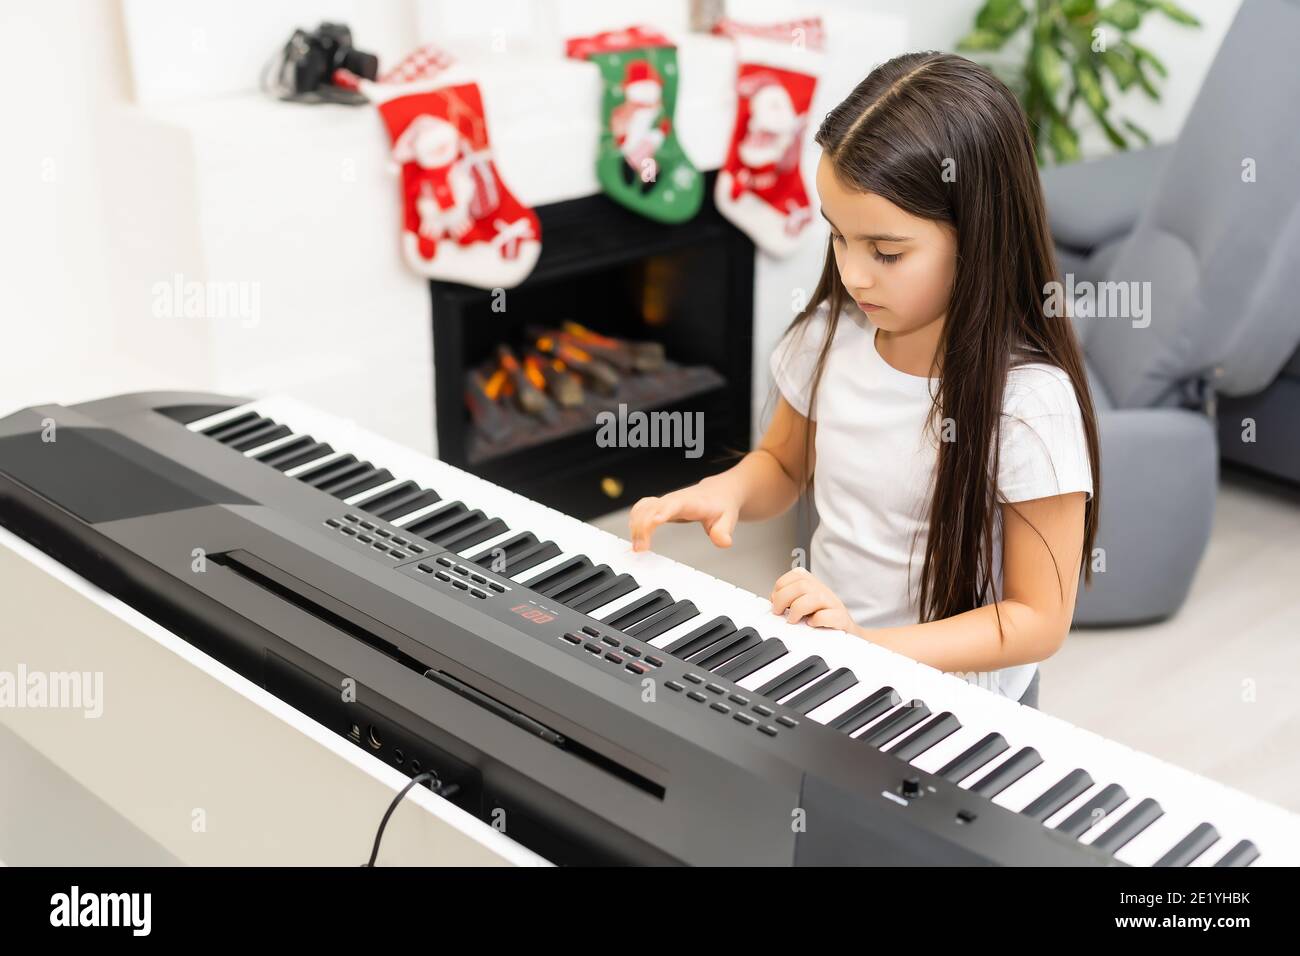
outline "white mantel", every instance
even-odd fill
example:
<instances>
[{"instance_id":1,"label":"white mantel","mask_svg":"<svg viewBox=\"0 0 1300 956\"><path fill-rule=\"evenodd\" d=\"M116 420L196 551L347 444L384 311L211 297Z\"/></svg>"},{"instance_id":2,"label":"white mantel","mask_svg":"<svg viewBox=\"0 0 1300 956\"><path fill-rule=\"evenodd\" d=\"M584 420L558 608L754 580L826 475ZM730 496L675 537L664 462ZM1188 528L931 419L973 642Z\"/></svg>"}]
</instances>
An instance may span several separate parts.
<instances>
[{"instance_id":1,"label":"white mantel","mask_svg":"<svg viewBox=\"0 0 1300 956\"><path fill-rule=\"evenodd\" d=\"M177 67L151 35L130 35L138 103L121 108L124 129L106 160L115 191L109 205L109 230L123 237L113 251L117 351L166 353L191 386L245 394L283 391L421 450L435 452L430 312L427 282L406 269L398 255L399 185L383 127L373 107L285 104L250 91L226 91L231 77L218 73L198 79L224 95L205 96L194 89L175 99ZM677 43L681 75L675 121L684 151L700 169L717 168L724 157L734 118L734 51L729 41L685 31L686 2L596 4L562 1L565 20L531 46L508 37L501 52L468 28L436 4L417 5L412 29L390 22L375 28L382 65L396 60L385 48L413 48L432 32L478 76L498 168L515 196L532 207L594 194L600 86L596 66L559 56L558 39L636 21L665 30ZM837 3L824 12L829 34L826 69L813 104L813 125L875 65L907 48L906 28L900 19L856 13ZM791 317L799 289L810 291L820 271L824 234L819 222L798 254L780 262L760 255L756 266L754 402L756 429L770 391L766 356ZM176 273L188 280L257 283L260 320L155 318L151 311L156 283L173 282ZM240 42L216 24L205 38L204 70L222 62L210 45ZM295 21L314 26L317 19L291 4L283 30L262 25L259 33L285 37ZM358 46L368 46L362 22L374 14L334 2L352 25ZM790 17L819 11L817 3L754 4ZM128 33L134 16L158 12L156 0L127 0ZM808 142L803 161L810 194L818 148ZM743 17L747 4L731 3L728 13ZM611 7L632 14L610 22ZM173 82L152 82L142 68Z\"/></svg>"}]
</instances>

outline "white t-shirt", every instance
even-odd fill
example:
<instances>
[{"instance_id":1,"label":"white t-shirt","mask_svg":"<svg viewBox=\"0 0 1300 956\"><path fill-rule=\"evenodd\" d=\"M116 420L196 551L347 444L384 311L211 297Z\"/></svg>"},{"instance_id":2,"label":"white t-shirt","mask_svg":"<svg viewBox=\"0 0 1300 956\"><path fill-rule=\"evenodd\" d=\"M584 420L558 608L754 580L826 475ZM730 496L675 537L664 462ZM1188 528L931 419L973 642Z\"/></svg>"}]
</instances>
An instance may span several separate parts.
<instances>
[{"instance_id":1,"label":"white t-shirt","mask_svg":"<svg viewBox=\"0 0 1300 956\"><path fill-rule=\"evenodd\" d=\"M770 367L780 391L795 410L816 421L814 498L820 521L811 541L810 568L844 603L855 624L869 628L917 624L920 586L938 446L934 429L925 427L931 408L932 379L901 372L884 360L875 347L875 328L863 312L850 304L841 315L818 389L817 406L809 417L808 402L816 360L824 340L829 309L825 302L801 327L787 332L772 355ZM1011 503L1084 490L1091 497L1093 486L1081 413L1068 376L1056 366L1036 362L1011 368L1004 396L997 490ZM1028 686L1038 665L1033 663L993 671L958 675L992 692L1018 700ZM996 599L1001 599L1001 509L994 519L993 570Z\"/></svg>"}]
</instances>

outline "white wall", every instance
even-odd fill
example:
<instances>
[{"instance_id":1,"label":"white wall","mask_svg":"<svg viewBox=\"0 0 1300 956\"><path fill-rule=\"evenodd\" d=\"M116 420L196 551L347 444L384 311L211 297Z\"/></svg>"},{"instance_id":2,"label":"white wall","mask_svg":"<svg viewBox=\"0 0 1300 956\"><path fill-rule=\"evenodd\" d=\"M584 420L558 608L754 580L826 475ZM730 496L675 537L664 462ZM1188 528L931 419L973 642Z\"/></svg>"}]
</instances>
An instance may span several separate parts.
<instances>
[{"instance_id":1,"label":"white wall","mask_svg":"<svg viewBox=\"0 0 1300 956\"><path fill-rule=\"evenodd\" d=\"M256 85L256 70L293 25L335 15L352 21L359 45L376 49L388 63L425 31L493 42L499 34L544 45L597 9L610 18L647 19L667 1L543 0L541 8L522 8L516 0L480 0L472 6L456 0L293 0L289 3L124 0L133 26L129 51L123 5L117 0L18 0L0 6L0 35L6 38L11 86L3 111L4 148L0 150L0 206L5 226L0 236L0 414L26 404L50 401L69 403L113 392L156 387L217 388L204 329L191 324L148 325L148 303L138 292L161 274L128 275L119 267L124 249L179 266L189 274L204 275L203 254L163 228L165 223L190 214L190 183L161 176L147 193L123 207L116 185L137 157L123 151L134 88L146 102L173 100L170 110ZM1206 26L1192 31L1151 17L1140 38L1164 57L1171 70L1162 105L1135 100L1130 114L1162 141L1174 137L1240 0L1185 0ZM824 0L826 8L878 10L904 16L915 48L949 48L970 25L979 0ZM818 3L770 0L733 0L731 10L806 13ZM162 135L142 147L166 168L179 168L185 144ZM790 302L790 285L812 286L816 276L781 278L756 291L765 300ZM772 345L767 331L755 343L759 353ZM395 210L376 212L387 229ZM1101 147L1096 137L1084 141L1090 152ZM679 4L667 4L670 17L680 17ZM180 57L158 62L169 47ZM755 361L756 373L765 377L765 361ZM863 76L874 64L864 61L856 72Z\"/></svg>"}]
</instances>

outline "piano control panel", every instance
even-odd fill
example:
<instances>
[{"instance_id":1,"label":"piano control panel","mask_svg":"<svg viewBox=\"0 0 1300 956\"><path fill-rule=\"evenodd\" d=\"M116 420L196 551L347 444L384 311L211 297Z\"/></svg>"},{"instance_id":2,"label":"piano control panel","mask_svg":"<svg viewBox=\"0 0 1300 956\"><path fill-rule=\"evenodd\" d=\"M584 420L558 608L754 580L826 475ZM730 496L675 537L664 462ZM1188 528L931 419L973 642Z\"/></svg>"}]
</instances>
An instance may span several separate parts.
<instances>
[{"instance_id":1,"label":"piano control panel","mask_svg":"<svg viewBox=\"0 0 1300 956\"><path fill-rule=\"evenodd\" d=\"M800 725L800 715L767 698L712 675L707 669L691 666L647 642L642 642L604 623L576 612L529 589L515 586L450 551L407 561L396 568L401 574L459 597L465 603L480 607L494 618L512 625L517 631L565 651L630 686L637 695L643 694L646 679L654 682L657 698L680 700L681 704L730 722L737 728L771 739Z\"/></svg>"}]
</instances>

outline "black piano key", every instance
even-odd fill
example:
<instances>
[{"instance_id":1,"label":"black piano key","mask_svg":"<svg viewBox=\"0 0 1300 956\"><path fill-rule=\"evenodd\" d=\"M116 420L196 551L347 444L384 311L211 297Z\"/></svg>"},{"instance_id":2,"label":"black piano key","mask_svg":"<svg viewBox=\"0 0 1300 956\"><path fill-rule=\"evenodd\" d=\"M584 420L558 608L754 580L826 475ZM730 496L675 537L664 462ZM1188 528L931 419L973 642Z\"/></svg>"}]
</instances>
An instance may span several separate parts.
<instances>
[{"instance_id":1,"label":"black piano key","mask_svg":"<svg viewBox=\"0 0 1300 956\"><path fill-rule=\"evenodd\" d=\"M561 550L555 542L549 540L535 543L524 549L518 554L512 557L507 556L505 567L501 573L510 578L516 578L532 568L562 554ZM492 560L491 555L477 562L488 568L492 569Z\"/></svg>"},{"instance_id":2,"label":"black piano key","mask_svg":"<svg viewBox=\"0 0 1300 956\"><path fill-rule=\"evenodd\" d=\"M593 564L590 559L583 555L574 555L545 571L522 582L523 586L545 595L550 588L564 583L574 575L592 568Z\"/></svg>"},{"instance_id":3,"label":"black piano key","mask_svg":"<svg viewBox=\"0 0 1300 956\"><path fill-rule=\"evenodd\" d=\"M268 420L253 412L248 412L202 430L203 435L220 440L222 436L241 429L251 423L257 424Z\"/></svg>"},{"instance_id":4,"label":"black piano key","mask_svg":"<svg viewBox=\"0 0 1300 956\"><path fill-rule=\"evenodd\" d=\"M237 440L228 443L233 450L244 452L268 443L275 440L289 436L292 432L290 428L284 425L277 424L272 421L268 421L255 431L247 434Z\"/></svg>"},{"instance_id":5,"label":"black piano key","mask_svg":"<svg viewBox=\"0 0 1300 956\"><path fill-rule=\"evenodd\" d=\"M615 600L636 590L639 586L634 578L627 574L619 574L611 580L606 581L575 596L569 606L580 613L591 614Z\"/></svg>"},{"instance_id":6,"label":"black piano key","mask_svg":"<svg viewBox=\"0 0 1300 956\"><path fill-rule=\"evenodd\" d=\"M1150 798L1145 798L1091 843L1093 847L1107 853L1115 853L1163 815L1163 811L1158 802Z\"/></svg>"},{"instance_id":7,"label":"black piano key","mask_svg":"<svg viewBox=\"0 0 1300 956\"><path fill-rule=\"evenodd\" d=\"M816 679L829 672L829 667L821 657L814 655L803 660L772 678L754 691L756 695L778 701L799 691Z\"/></svg>"},{"instance_id":8,"label":"black piano key","mask_svg":"<svg viewBox=\"0 0 1300 956\"><path fill-rule=\"evenodd\" d=\"M642 597L606 618L601 619L603 623L617 630L623 630L674 604L674 599L664 589L658 589Z\"/></svg>"},{"instance_id":9,"label":"black piano key","mask_svg":"<svg viewBox=\"0 0 1300 956\"><path fill-rule=\"evenodd\" d=\"M1094 785L1094 781L1088 773L1081 769L1075 769L1022 809L1020 813L1040 822L1044 821Z\"/></svg>"},{"instance_id":10,"label":"black piano key","mask_svg":"<svg viewBox=\"0 0 1300 956\"><path fill-rule=\"evenodd\" d=\"M890 748L888 752L906 761L911 761L961 728L961 724L953 714L945 711L936 716L914 731L904 739Z\"/></svg>"},{"instance_id":11,"label":"black piano key","mask_svg":"<svg viewBox=\"0 0 1300 956\"><path fill-rule=\"evenodd\" d=\"M932 714L926 703L918 699L914 699L898 708L856 739L875 747L879 748L919 724Z\"/></svg>"},{"instance_id":12,"label":"black piano key","mask_svg":"<svg viewBox=\"0 0 1300 956\"><path fill-rule=\"evenodd\" d=\"M363 508L367 511L388 522L392 523L423 509L431 506L443 500L439 494L432 490L421 490L413 495L405 496L397 501L380 507Z\"/></svg>"},{"instance_id":13,"label":"black piano key","mask_svg":"<svg viewBox=\"0 0 1300 956\"><path fill-rule=\"evenodd\" d=\"M439 543L450 551L460 554L481 543L505 533L510 530L502 518L488 518L473 527L461 529L455 536L443 536L439 538Z\"/></svg>"},{"instance_id":14,"label":"black piano key","mask_svg":"<svg viewBox=\"0 0 1300 956\"><path fill-rule=\"evenodd\" d=\"M1248 866L1260 856L1258 848L1249 840L1242 840L1235 845L1215 863L1213 867L1243 867Z\"/></svg>"},{"instance_id":15,"label":"black piano key","mask_svg":"<svg viewBox=\"0 0 1300 956\"><path fill-rule=\"evenodd\" d=\"M1221 839L1218 832L1210 823L1204 822L1199 824L1153 864L1154 867L1186 867Z\"/></svg>"},{"instance_id":16,"label":"black piano key","mask_svg":"<svg viewBox=\"0 0 1300 956\"><path fill-rule=\"evenodd\" d=\"M640 640L649 642L678 626L698 616L698 610L691 600L683 600L623 630L627 635L636 637Z\"/></svg>"},{"instance_id":17,"label":"black piano key","mask_svg":"<svg viewBox=\"0 0 1300 956\"><path fill-rule=\"evenodd\" d=\"M1129 798L1123 788L1115 784L1111 784L1086 800L1079 808L1056 827L1058 831L1077 838L1124 803Z\"/></svg>"},{"instance_id":18,"label":"black piano key","mask_svg":"<svg viewBox=\"0 0 1300 956\"><path fill-rule=\"evenodd\" d=\"M806 714L859 683L850 668L840 667L833 671L827 676L801 691L791 699L785 703L785 707L802 714Z\"/></svg>"},{"instance_id":19,"label":"black piano key","mask_svg":"<svg viewBox=\"0 0 1300 956\"><path fill-rule=\"evenodd\" d=\"M765 639L762 643L712 671L715 675L735 681L741 680L789 653L787 647L778 639Z\"/></svg>"},{"instance_id":20,"label":"black piano key","mask_svg":"<svg viewBox=\"0 0 1300 956\"><path fill-rule=\"evenodd\" d=\"M373 514L378 514L378 509L382 509L390 506L405 498L415 497L422 490L414 481L406 480L397 485L380 492L358 503L355 507Z\"/></svg>"},{"instance_id":21,"label":"black piano key","mask_svg":"<svg viewBox=\"0 0 1300 956\"><path fill-rule=\"evenodd\" d=\"M376 469L341 486L335 488L330 492L337 498L346 499L377 487L392 480L394 476L386 469Z\"/></svg>"},{"instance_id":22,"label":"black piano key","mask_svg":"<svg viewBox=\"0 0 1300 956\"><path fill-rule=\"evenodd\" d=\"M531 532L524 531L481 551L471 553L468 558L475 563L479 563L484 559L489 559L499 552L501 556L507 558L537 544L539 539Z\"/></svg>"},{"instance_id":23,"label":"black piano key","mask_svg":"<svg viewBox=\"0 0 1300 956\"><path fill-rule=\"evenodd\" d=\"M728 617L722 616L713 619L674 641L662 649L667 653L685 660L737 631L733 621Z\"/></svg>"},{"instance_id":24,"label":"black piano key","mask_svg":"<svg viewBox=\"0 0 1300 956\"><path fill-rule=\"evenodd\" d=\"M990 798L994 797L1015 782L1042 764L1042 757L1033 747L1024 747L1018 751L983 777L969 788L969 792Z\"/></svg>"},{"instance_id":25,"label":"black piano key","mask_svg":"<svg viewBox=\"0 0 1300 956\"><path fill-rule=\"evenodd\" d=\"M614 579L618 575L607 565L603 564L577 572L567 581L552 588L548 596L571 608L573 600Z\"/></svg>"},{"instance_id":26,"label":"black piano key","mask_svg":"<svg viewBox=\"0 0 1300 956\"><path fill-rule=\"evenodd\" d=\"M832 721L829 726L846 734L851 734L893 708L900 702L900 697L892 687L887 686L881 688L851 707Z\"/></svg>"},{"instance_id":27,"label":"black piano key","mask_svg":"<svg viewBox=\"0 0 1300 956\"><path fill-rule=\"evenodd\" d=\"M291 441L285 443L274 448L263 451L253 456L254 460L270 465L274 464L282 458L296 454L316 444L315 440L308 436L301 436Z\"/></svg>"},{"instance_id":28,"label":"black piano key","mask_svg":"<svg viewBox=\"0 0 1300 956\"><path fill-rule=\"evenodd\" d=\"M449 507L413 523L407 529L429 540L444 546L468 533L480 528L494 520L478 509L461 511Z\"/></svg>"},{"instance_id":29,"label":"black piano key","mask_svg":"<svg viewBox=\"0 0 1300 956\"><path fill-rule=\"evenodd\" d=\"M567 594L572 595L579 593L608 576L613 578L613 572L605 565L595 566L584 556L580 556L582 560L578 563L565 562L553 569L559 574L548 572L542 576L546 580L525 585L561 603L565 603L563 595Z\"/></svg>"},{"instance_id":30,"label":"black piano key","mask_svg":"<svg viewBox=\"0 0 1300 956\"><path fill-rule=\"evenodd\" d=\"M1009 745L1000 733L992 732L950 761L938 771L938 775L951 782L958 783L986 765L995 757L1006 751Z\"/></svg>"},{"instance_id":31,"label":"black piano key","mask_svg":"<svg viewBox=\"0 0 1300 956\"><path fill-rule=\"evenodd\" d=\"M280 456L278 449L276 454L266 458L265 463L283 472L334 453L333 447L327 443L313 442L307 446L297 451Z\"/></svg>"},{"instance_id":32,"label":"black piano key","mask_svg":"<svg viewBox=\"0 0 1300 956\"><path fill-rule=\"evenodd\" d=\"M296 476L297 480L315 486L322 482L328 481L339 472L352 468L358 463L356 457L350 454L345 454L311 468Z\"/></svg>"},{"instance_id":33,"label":"black piano key","mask_svg":"<svg viewBox=\"0 0 1300 956\"><path fill-rule=\"evenodd\" d=\"M388 522L443 500L437 492L427 492L413 481L403 481L402 484L357 503L356 507Z\"/></svg>"},{"instance_id":34,"label":"black piano key","mask_svg":"<svg viewBox=\"0 0 1300 956\"><path fill-rule=\"evenodd\" d=\"M458 519L469 513L469 509L460 501L448 501L435 510L404 526L404 530L425 537L429 537L429 533L439 530L445 530L449 527Z\"/></svg>"},{"instance_id":35,"label":"black piano key","mask_svg":"<svg viewBox=\"0 0 1300 956\"><path fill-rule=\"evenodd\" d=\"M315 484L315 487L332 494L340 487L377 471L370 462L358 462L341 471L337 471L330 477Z\"/></svg>"},{"instance_id":36,"label":"black piano key","mask_svg":"<svg viewBox=\"0 0 1300 956\"><path fill-rule=\"evenodd\" d=\"M688 658L691 663L715 673L722 667L742 654L759 646L763 640L754 628L746 627L728 636Z\"/></svg>"}]
</instances>

